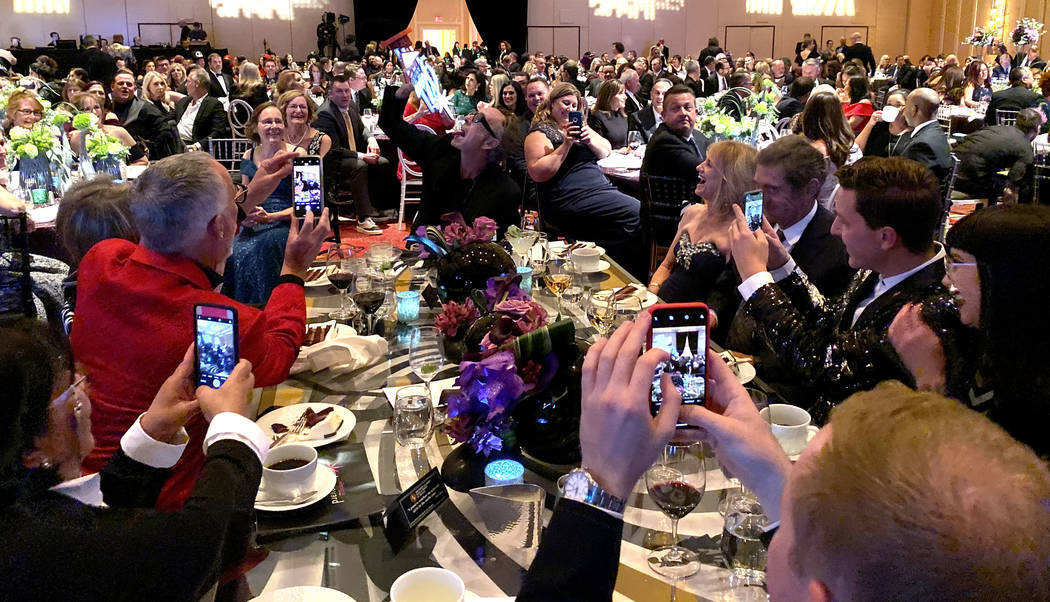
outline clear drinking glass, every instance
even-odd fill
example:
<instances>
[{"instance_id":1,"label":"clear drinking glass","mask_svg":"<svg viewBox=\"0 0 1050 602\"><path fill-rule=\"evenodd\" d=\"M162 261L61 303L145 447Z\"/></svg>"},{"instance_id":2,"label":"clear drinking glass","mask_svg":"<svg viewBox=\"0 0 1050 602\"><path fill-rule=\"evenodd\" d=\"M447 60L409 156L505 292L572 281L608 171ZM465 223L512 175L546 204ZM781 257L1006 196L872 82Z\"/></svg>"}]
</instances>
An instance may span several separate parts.
<instances>
[{"instance_id":1,"label":"clear drinking glass","mask_svg":"<svg viewBox=\"0 0 1050 602\"><path fill-rule=\"evenodd\" d=\"M765 530L768 520L756 496L748 490L743 488L730 493L727 503L723 533L721 539L721 549L727 568L731 569L730 585L734 587L763 586L765 582L766 560L766 548L760 539Z\"/></svg>"},{"instance_id":2,"label":"clear drinking glass","mask_svg":"<svg viewBox=\"0 0 1050 602\"><path fill-rule=\"evenodd\" d=\"M642 137L641 132L633 130L628 132L627 141L627 145L631 152L634 153L639 149L642 143Z\"/></svg>"},{"instance_id":3,"label":"clear drinking glass","mask_svg":"<svg viewBox=\"0 0 1050 602\"><path fill-rule=\"evenodd\" d=\"M642 309L641 301L636 295L616 296L614 290L607 289L605 290L593 290L588 293L585 300L585 309L587 317L593 327L597 330L600 337L607 337L613 330L624 322L634 320Z\"/></svg>"},{"instance_id":4,"label":"clear drinking glass","mask_svg":"<svg viewBox=\"0 0 1050 602\"><path fill-rule=\"evenodd\" d=\"M560 316L563 312L562 303L562 296L566 289L572 284L573 278L569 261L564 258L552 256L546 264L547 274L544 279L545 285L549 292L557 297L558 301L557 309Z\"/></svg>"},{"instance_id":5,"label":"clear drinking glass","mask_svg":"<svg viewBox=\"0 0 1050 602\"><path fill-rule=\"evenodd\" d=\"M535 231L519 231L519 235L515 236L507 235L507 239L511 246L512 250L520 259L520 266L527 266L529 261L529 253L532 247L538 238L538 233Z\"/></svg>"},{"instance_id":6,"label":"clear drinking glass","mask_svg":"<svg viewBox=\"0 0 1050 602\"><path fill-rule=\"evenodd\" d=\"M407 386L398 390L395 401L394 429L397 442L401 445L413 449L418 449L426 445L432 435L433 429L433 410L429 395L424 386Z\"/></svg>"},{"instance_id":7,"label":"clear drinking glass","mask_svg":"<svg viewBox=\"0 0 1050 602\"><path fill-rule=\"evenodd\" d=\"M443 368L445 360L442 351L439 332L435 327L427 326L418 328L413 334L410 344L410 366L414 373L424 382L424 386L428 396L430 395L430 383L438 372Z\"/></svg>"},{"instance_id":8,"label":"clear drinking glass","mask_svg":"<svg viewBox=\"0 0 1050 602\"><path fill-rule=\"evenodd\" d=\"M685 578L697 574L701 563L695 553L678 545L677 529L679 520L691 512L700 503L706 488L706 474L701 443L678 445L672 443L666 446L656 461L645 473L646 486L652 500L672 521L672 545L659 548L648 556L647 561L653 572L672 578Z\"/></svg>"},{"instance_id":9,"label":"clear drinking glass","mask_svg":"<svg viewBox=\"0 0 1050 602\"><path fill-rule=\"evenodd\" d=\"M355 313L348 304L348 291L355 277L353 258L355 248L348 244L333 244L328 248L326 265L328 279L340 292L340 308L329 315L332 319L345 320L353 317Z\"/></svg>"}]
</instances>

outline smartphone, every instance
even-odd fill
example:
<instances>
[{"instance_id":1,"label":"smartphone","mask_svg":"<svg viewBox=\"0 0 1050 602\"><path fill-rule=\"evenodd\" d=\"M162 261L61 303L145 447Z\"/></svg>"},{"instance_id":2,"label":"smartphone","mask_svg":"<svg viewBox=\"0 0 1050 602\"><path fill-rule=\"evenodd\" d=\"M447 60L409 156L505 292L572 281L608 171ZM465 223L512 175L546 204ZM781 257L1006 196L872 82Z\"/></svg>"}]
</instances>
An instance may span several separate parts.
<instances>
[{"instance_id":1,"label":"smartphone","mask_svg":"<svg viewBox=\"0 0 1050 602\"><path fill-rule=\"evenodd\" d=\"M582 111L570 111L568 117L570 126L576 126L582 130L583 124L583 115Z\"/></svg>"},{"instance_id":2,"label":"smartphone","mask_svg":"<svg viewBox=\"0 0 1050 602\"><path fill-rule=\"evenodd\" d=\"M762 190L753 190L745 193L743 197L744 201L744 213L749 227L752 232L761 229L763 220L763 194Z\"/></svg>"},{"instance_id":3,"label":"smartphone","mask_svg":"<svg viewBox=\"0 0 1050 602\"><path fill-rule=\"evenodd\" d=\"M708 345L708 307L702 303L679 303L675 304L657 304L648 309L653 317L646 347L663 349L672 357L657 368L651 390L650 407L652 415L656 416L662 403L660 380L663 372L669 372L673 383L682 395L684 405L704 405L706 398L706 356ZM678 423L678 428L693 428L684 423Z\"/></svg>"},{"instance_id":4,"label":"smartphone","mask_svg":"<svg viewBox=\"0 0 1050 602\"><path fill-rule=\"evenodd\" d=\"M228 378L239 360L237 310L228 306L205 304L197 304L194 309L195 329L195 347L197 374L197 384L219 389Z\"/></svg>"},{"instance_id":5,"label":"smartphone","mask_svg":"<svg viewBox=\"0 0 1050 602\"><path fill-rule=\"evenodd\" d=\"M297 157L293 158L293 199L294 215L298 218L304 218L308 210L312 211L315 218L319 216L323 209L323 186L321 157L314 155Z\"/></svg>"}]
</instances>

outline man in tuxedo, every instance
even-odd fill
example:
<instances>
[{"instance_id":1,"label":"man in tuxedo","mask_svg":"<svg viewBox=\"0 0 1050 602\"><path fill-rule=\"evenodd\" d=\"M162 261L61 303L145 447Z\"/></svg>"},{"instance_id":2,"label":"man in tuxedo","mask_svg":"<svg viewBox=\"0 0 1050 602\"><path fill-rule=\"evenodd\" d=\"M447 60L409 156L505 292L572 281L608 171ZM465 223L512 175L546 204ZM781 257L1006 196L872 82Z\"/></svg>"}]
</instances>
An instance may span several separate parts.
<instances>
[{"instance_id":1,"label":"man in tuxedo","mask_svg":"<svg viewBox=\"0 0 1050 602\"><path fill-rule=\"evenodd\" d=\"M696 96L688 86L680 84L670 88L664 95L662 100L661 123L649 139L642 165L642 172L648 175L671 177L689 181L695 184L697 177L697 166L706 158L706 150L711 141L694 128L697 118Z\"/></svg>"},{"instance_id":2,"label":"man in tuxedo","mask_svg":"<svg viewBox=\"0 0 1050 602\"><path fill-rule=\"evenodd\" d=\"M263 70L263 80L266 85L276 85L279 72L278 64L274 58L270 56L265 56L262 64ZM337 73L340 71L333 70Z\"/></svg>"},{"instance_id":3,"label":"man in tuxedo","mask_svg":"<svg viewBox=\"0 0 1050 602\"><path fill-rule=\"evenodd\" d=\"M831 233L840 238L848 254L850 266L859 270L841 296L833 298L820 295L799 270L774 269L775 277L768 268L789 268L790 257L771 228L751 233L740 209L730 231L733 260L742 282L739 289L749 313L797 384L811 392L796 399L811 400L809 408L817 422L824 422L833 406L855 392L868 389L884 380L896 379L912 386L922 385L956 394L972 377L974 354L959 318L954 298L943 284L945 251L932 237L943 212L939 184L929 170L913 161L897 157L886 158L868 157L836 171L839 182ZM947 371L946 382L916 382L886 338L889 326L903 307L914 302L922 305L922 318L937 331L945 353Z\"/></svg>"},{"instance_id":4,"label":"man in tuxedo","mask_svg":"<svg viewBox=\"0 0 1050 602\"><path fill-rule=\"evenodd\" d=\"M380 212L372 205L369 187L369 170L389 168L389 161L380 155L380 149L375 137L367 136L356 105L352 99L354 92L347 75L336 75L330 87L328 98L318 111L313 127L325 133L333 140L333 150L338 154L332 158L339 162L339 171L351 193L356 205L359 231L366 234L381 234L381 230L375 225L375 217L387 220L396 218L396 211ZM363 69L358 69L357 74L363 76Z\"/></svg>"},{"instance_id":5,"label":"man in tuxedo","mask_svg":"<svg viewBox=\"0 0 1050 602\"><path fill-rule=\"evenodd\" d=\"M628 116L628 131L637 131L641 133L644 142L647 143L662 120L662 115L664 96L672 86L671 80L661 79L654 84L651 92L652 104Z\"/></svg>"},{"instance_id":6,"label":"man in tuxedo","mask_svg":"<svg viewBox=\"0 0 1050 602\"><path fill-rule=\"evenodd\" d=\"M90 34L83 37L84 50L77 56L77 65L87 69L89 80L101 82L105 88L110 88L117 72L116 61L112 56L100 50L96 38Z\"/></svg>"},{"instance_id":7,"label":"man in tuxedo","mask_svg":"<svg viewBox=\"0 0 1050 602\"><path fill-rule=\"evenodd\" d=\"M1017 53L1014 64L1019 67L1026 67L1030 69L1035 69L1046 70L1046 61L1040 58L1038 54L1038 47L1032 44L1026 51Z\"/></svg>"},{"instance_id":8,"label":"man in tuxedo","mask_svg":"<svg viewBox=\"0 0 1050 602\"><path fill-rule=\"evenodd\" d=\"M996 125L998 121L998 109L1004 109L1019 111L1023 109L1037 106L1041 99L1039 94L1031 90L1034 80L1030 69L1023 67L1014 67L1009 74L1009 80L1010 87L993 93L986 114L985 121L987 125Z\"/></svg>"},{"instance_id":9,"label":"man in tuxedo","mask_svg":"<svg viewBox=\"0 0 1050 602\"><path fill-rule=\"evenodd\" d=\"M900 139L891 152L891 156L898 156L917 161L932 171L942 184L950 173L953 163L946 136L939 126L936 117L936 112L940 102L939 96L934 90L927 88L918 88L908 95L903 112L906 121L911 131Z\"/></svg>"},{"instance_id":10,"label":"man in tuxedo","mask_svg":"<svg viewBox=\"0 0 1050 602\"><path fill-rule=\"evenodd\" d=\"M912 64L910 57L907 55L901 55L897 61L897 67L894 74L894 81L897 86L908 90L912 90L918 87L918 78L919 70L916 66Z\"/></svg>"},{"instance_id":11,"label":"man in tuxedo","mask_svg":"<svg viewBox=\"0 0 1050 602\"><path fill-rule=\"evenodd\" d=\"M780 119L790 118L803 111L810 95L815 86L814 81L808 77L802 76L792 81L789 87L788 94L783 97L776 105L777 113Z\"/></svg>"},{"instance_id":12,"label":"man in tuxedo","mask_svg":"<svg viewBox=\"0 0 1050 602\"><path fill-rule=\"evenodd\" d=\"M636 71L630 68L626 68L621 72L620 81L624 84L627 100L625 108L625 112L629 115L638 111L646 106L646 102L636 95L640 87L640 82L639 77Z\"/></svg>"},{"instance_id":13,"label":"man in tuxedo","mask_svg":"<svg viewBox=\"0 0 1050 602\"><path fill-rule=\"evenodd\" d=\"M876 67L876 62L870 47L862 43L862 34L859 32L854 32L851 36L851 44L845 47L844 56L846 62L857 59L863 63L865 70L869 76L873 75Z\"/></svg>"},{"instance_id":14,"label":"man in tuxedo","mask_svg":"<svg viewBox=\"0 0 1050 602\"><path fill-rule=\"evenodd\" d=\"M724 60L716 60L714 64L715 70L713 75L708 78L705 90L707 97L729 89L728 77L732 72L732 68L728 61Z\"/></svg>"},{"instance_id":15,"label":"man in tuxedo","mask_svg":"<svg viewBox=\"0 0 1050 602\"><path fill-rule=\"evenodd\" d=\"M1042 113L1037 109L1030 108L1021 110L1014 125L1004 125L988 126L968 135L953 149L960 162L958 176L955 183L956 190L988 199L993 204L1002 194L1006 186L1025 193L1031 178L1031 173L1034 157L1032 142L1038 133L1042 124ZM1002 170L1009 170L1006 176L998 175ZM1027 198L1029 194L1021 194L1022 198Z\"/></svg>"},{"instance_id":16,"label":"man in tuxedo","mask_svg":"<svg viewBox=\"0 0 1050 602\"><path fill-rule=\"evenodd\" d=\"M131 71L122 70L114 77L111 95L114 111L121 124L133 138L144 141L149 151L150 158L155 160L183 152L184 149L178 134L172 124L153 103L139 98L136 94L135 76Z\"/></svg>"},{"instance_id":17,"label":"man in tuxedo","mask_svg":"<svg viewBox=\"0 0 1050 602\"><path fill-rule=\"evenodd\" d=\"M177 130L182 141L187 147L199 150L206 138L226 138L230 136L229 124L226 112L220 100L209 95L211 81L208 74L203 69L193 68L187 75L186 85L188 95L179 100L175 108L175 121Z\"/></svg>"},{"instance_id":18,"label":"man in tuxedo","mask_svg":"<svg viewBox=\"0 0 1050 602\"><path fill-rule=\"evenodd\" d=\"M208 63L209 87L208 94L220 100L224 107L228 105L230 96L234 88L234 83L231 76L223 72L223 59L218 53L211 53L208 57Z\"/></svg>"},{"instance_id":19,"label":"man in tuxedo","mask_svg":"<svg viewBox=\"0 0 1050 602\"><path fill-rule=\"evenodd\" d=\"M794 80L790 68L790 62L782 58L773 60L771 64L770 63L771 74L775 83L781 87L789 85Z\"/></svg>"}]
</instances>

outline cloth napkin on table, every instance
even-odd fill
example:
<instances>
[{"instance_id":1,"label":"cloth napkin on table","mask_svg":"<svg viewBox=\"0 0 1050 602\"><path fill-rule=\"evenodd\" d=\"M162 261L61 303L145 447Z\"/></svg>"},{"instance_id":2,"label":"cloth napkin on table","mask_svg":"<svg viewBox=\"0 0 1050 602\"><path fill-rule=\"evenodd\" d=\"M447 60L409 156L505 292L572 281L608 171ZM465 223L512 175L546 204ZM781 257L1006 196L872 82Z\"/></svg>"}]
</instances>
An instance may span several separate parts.
<instances>
[{"instance_id":1,"label":"cloth napkin on table","mask_svg":"<svg viewBox=\"0 0 1050 602\"><path fill-rule=\"evenodd\" d=\"M295 374L308 371L313 372L329 369L336 373L348 372L371 365L386 357L389 343L380 335L358 336L351 328L348 334L332 337L322 342L301 349L299 356L291 368L290 373Z\"/></svg>"}]
</instances>

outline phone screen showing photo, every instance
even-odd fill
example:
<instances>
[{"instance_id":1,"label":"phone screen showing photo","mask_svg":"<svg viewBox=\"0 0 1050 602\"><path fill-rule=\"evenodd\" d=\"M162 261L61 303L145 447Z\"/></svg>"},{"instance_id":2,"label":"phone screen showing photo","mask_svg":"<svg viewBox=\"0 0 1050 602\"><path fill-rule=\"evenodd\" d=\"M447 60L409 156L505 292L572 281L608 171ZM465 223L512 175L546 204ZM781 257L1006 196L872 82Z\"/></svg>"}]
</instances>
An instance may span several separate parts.
<instances>
[{"instance_id":1,"label":"phone screen showing photo","mask_svg":"<svg viewBox=\"0 0 1050 602\"><path fill-rule=\"evenodd\" d=\"M221 387L229 377L238 362L236 313L232 308L202 305L197 307L195 319L196 325L197 384L217 388Z\"/></svg>"},{"instance_id":2,"label":"phone screen showing photo","mask_svg":"<svg viewBox=\"0 0 1050 602\"><path fill-rule=\"evenodd\" d=\"M756 231L761 228L763 219L763 194L761 190L745 193L744 198L744 211L746 220L751 231Z\"/></svg>"},{"instance_id":3,"label":"phone screen showing photo","mask_svg":"<svg viewBox=\"0 0 1050 602\"><path fill-rule=\"evenodd\" d=\"M299 217L304 217L308 209L316 216L320 215L323 208L321 173L321 162L301 163L297 161L294 165L293 182L295 215Z\"/></svg>"},{"instance_id":4,"label":"phone screen showing photo","mask_svg":"<svg viewBox=\"0 0 1050 602\"><path fill-rule=\"evenodd\" d=\"M687 308L671 308L653 311L651 347L662 349L670 354L670 359L658 366L654 377L651 395L651 410L655 416L663 400L659 383L664 372L669 372L673 383L682 395L684 404L702 405L705 399L706 389L706 353L707 347L706 308L689 307Z\"/></svg>"}]
</instances>

